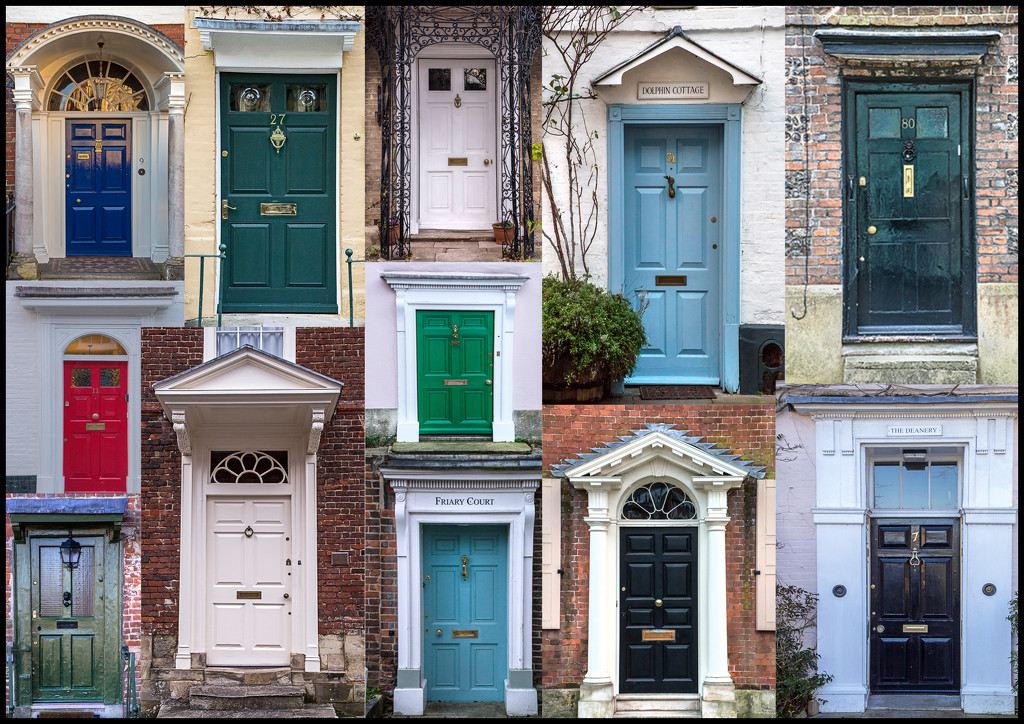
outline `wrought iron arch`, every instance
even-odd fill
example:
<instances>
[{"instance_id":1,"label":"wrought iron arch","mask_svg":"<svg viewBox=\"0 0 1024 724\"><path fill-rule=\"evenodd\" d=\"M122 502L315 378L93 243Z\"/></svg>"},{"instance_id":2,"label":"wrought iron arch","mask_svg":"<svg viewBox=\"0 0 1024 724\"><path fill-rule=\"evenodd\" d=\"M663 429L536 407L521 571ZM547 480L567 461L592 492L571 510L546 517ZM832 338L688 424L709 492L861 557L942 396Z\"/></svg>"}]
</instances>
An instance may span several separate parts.
<instances>
[{"instance_id":1,"label":"wrought iron arch","mask_svg":"<svg viewBox=\"0 0 1024 724\"><path fill-rule=\"evenodd\" d=\"M411 224L411 96L413 59L426 47L445 42L472 43L493 52L499 68L501 119L499 145L501 160L499 184L499 217L513 227L515 234L501 246L503 259L531 258L534 252L534 222L530 69L541 40L541 9L537 6L367 6L367 42L376 52L381 65L377 118L382 134L380 204L382 259L405 258L411 254L409 239Z\"/></svg>"},{"instance_id":2,"label":"wrought iron arch","mask_svg":"<svg viewBox=\"0 0 1024 724\"><path fill-rule=\"evenodd\" d=\"M694 520L697 516L696 505L683 488L673 483L659 480L640 486L634 490L621 506L620 519L633 521L640 520Z\"/></svg>"}]
</instances>

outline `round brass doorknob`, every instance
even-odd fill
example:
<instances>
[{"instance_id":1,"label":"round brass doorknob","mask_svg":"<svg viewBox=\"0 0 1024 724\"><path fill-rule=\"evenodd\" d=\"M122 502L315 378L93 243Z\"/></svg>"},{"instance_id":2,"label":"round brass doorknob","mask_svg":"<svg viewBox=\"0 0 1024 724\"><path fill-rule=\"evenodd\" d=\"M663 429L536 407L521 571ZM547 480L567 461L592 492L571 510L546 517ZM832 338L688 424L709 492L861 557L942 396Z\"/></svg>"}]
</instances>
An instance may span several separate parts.
<instances>
[{"instance_id":1,"label":"round brass doorknob","mask_svg":"<svg viewBox=\"0 0 1024 724\"><path fill-rule=\"evenodd\" d=\"M99 418L99 417L98 413L93 413L91 418L95 420Z\"/></svg>"},{"instance_id":2,"label":"round brass doorknob","mask_svg":"<svg viewBox=\"0 0 1024 724\"><path fill-rule=\"evenodd\" d=\"M865 257L862 256L858 258L860 262L865 262Z\"/></svg>"},{"instance_id":3,"label":"round brass doorknob","mask_svg":"<svg viewBox=\"0 0 1024 724\"><path fill-rule=\"evenodd\" d=\"M485 159L483 162L485 166L488 166L490 164L490 160L489 159Z\"/></svg>"},{"instance_id":4,"label":"round brass doorknob","mask_svg":"<svg viewBox=\"0 0 1024 724\"><path fill-rule=\"evenodd\" d=\"M869 235L873 235L877 232L877 228L873 225L872 225L868 227L867 231Z\"/></svg>"},{"instance_id":5,"label":"round brass doorknob","mask_svg":"<svg viewBox=\"0 0 1024 724\"><path fill-rule=\"evenodd\" d=\"M655 604L656 607L662 607L663 603L664 602L660 599L656 599Z\"/></svg>"}]
</instances>

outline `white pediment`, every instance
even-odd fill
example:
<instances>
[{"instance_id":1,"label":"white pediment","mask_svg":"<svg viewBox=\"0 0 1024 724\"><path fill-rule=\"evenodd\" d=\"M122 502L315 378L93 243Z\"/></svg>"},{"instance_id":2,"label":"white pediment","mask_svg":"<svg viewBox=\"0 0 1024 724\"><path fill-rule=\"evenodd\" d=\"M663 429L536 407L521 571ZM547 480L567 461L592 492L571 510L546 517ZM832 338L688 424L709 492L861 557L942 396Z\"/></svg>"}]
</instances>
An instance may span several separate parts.
<instances>
[{"instance_id":1,"label":"white pediment","mask_svg":"<svg viewBox=\"0 0 1024 724\"><path fill-rule=\"evenodd\" d=\"M665 54L678 49L706 64L728 74L734 86L754 87L763 81L755 75L732 63L685 35L680 27L676 26L670 33L636 55L617 65L596 78L592 83L598 87L622 85L624 75L628 72L646 67L660 67L658 59ZM659 77L648 79L659 81L664 79Z\"/></svg>"},{"instance_id":2,"label":"white pediment","mask_svg":"<svg viewBox=\"0 0 1024 724\"><path fill-rule=\"evenodd\" d=\"M211 392L257 394L264 392L286 392L290 391L323 392L336 395L340 393L342 384L327 377L250 347L244 347L178 375L154 384L154 389L159 397L168 393L199 392Z\"/></svg>"}]
</instances>

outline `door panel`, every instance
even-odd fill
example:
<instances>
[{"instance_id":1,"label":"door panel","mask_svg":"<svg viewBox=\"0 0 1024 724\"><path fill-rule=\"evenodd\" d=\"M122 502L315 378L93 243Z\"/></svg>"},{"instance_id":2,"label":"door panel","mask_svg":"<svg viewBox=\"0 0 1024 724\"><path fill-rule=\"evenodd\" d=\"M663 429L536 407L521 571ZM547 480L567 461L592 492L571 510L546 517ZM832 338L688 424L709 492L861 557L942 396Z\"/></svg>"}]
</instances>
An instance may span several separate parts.
<instances>
[{"instance_id":1,"label":"door panel","mask_svg":"<svg viewBox=\"0 0 1024 724\"><path fill-rule=\"evenodd\" d=\"M337 313L336 167L336 77L233 74L221 74L222 201L234 208L221 209L221 237L228 248L224 271L224 312L282 312ZM279 214L265 204L294 204L294 213ZM298 101L305 92L310 103Z\"/></svg>"},{"instance_id":2,"label":"door panel","mask_svg":"<svg viewBox=\"0 0 1024 724\"><path fill-rule=\"evenodd\" d=\"M488 229L497 219L497 177L495 84L497 80L493 59L421 59L418 72L419 114L419 181L420 205L418 220L420 228L451 229Z\"/></svg>"},{"instance_id":3,"label":"door panel","mask_svg":"<svg viewBox=\"0 0 1024 724\"><path fill-rule=\"evenodd\" d=\"M963 97L960 92L916 92L910 85L903 91L866 91L853 93L852 139L855 145L850 173L848 198L853 201L854 222L850 226L852 257L847 292L857 300L850 307L848 331L860 334L910 333L964 333L965 243L963 232L965 205L962 177L969 173L969 136L962 127Z\"/></svg>"},{"instance_id":4,"label":"door panel","mask_svg":"<svg viewBox=\"0 0 1024 724\"><path fill-rule=\"evenodd\" d=\"M871 608L870 631L871 689L876 692L899 693L957 693L960 687L959 656L960 619L959 614L959 521L954 519L874 519L871 525Z\"/></svg>"},{"instance_id":5,"label":"door panel","mask_svg":"<svg viewBox=\"0 0 1024 724\"><path fill-rule=\"evenodd\" d=\"M493 408L493 312L465 312L442 310L421 310L416 312L417 328L417 384L418 414L421 434L490 434L492 430Z\"/></svg>"},{"instance_id":6,"label":"door panel","mask_svg":"<svg viewBox=\"0 0 1024 724\"><path fill-rule=\"evenodd\" d=\"M504 682L507 676L507 584L508 576L507 527L495 525L424 525L422 529L424 617L424 675L427 681L427 700L432 701L502 701L504 697Z\"/></svg>"},{"instance_id":7,"label":"door panel","mask_svg":"<svg viewBox=\"0 0 1024 724\"><path fill-rule=\"evenodd\" d=\"M697 529L647 528L621 528L620 542L620 693L697 693L697 574Z\"/></svg>"},{"instance_id":8,"label":"door panel","mask_svg":"<svg viewBox=\"0 0 1024 724\"><path fill-rule=\"evenodd\" d=\"M207 499L209 533L207 537L209 621L207 628L207 660L209 665L289 665L291 652L288 615L292 604L290 580L290 498L270 498L212 497Z\"/></svg>"},{"instance_id":9,"label":"door panel","mask_svg":"<svg viewBox=\"0 0 1024 724\"><path fill-rule=\"evenodd\" d=\"M69 702L102 701L112 693L104 690L104 637L107 632L103 601L105 592L104 581L109 577L104 574L104 539L99 536L75 535L74 539L82 546L78 567L70 571L62 564L60 550L61 538L33 538L29 541L33 584L31 590L33 653L32 697L35 702ZM117 670L110 673L116 678ZM110 645L119 643L116 638Z\"/></svg>"},{"instance_id":10,"label":"door panel","mask_svg":"<svg viewBox=\"0 0 1024 724\"><path fill-rule=\"evenodd\" d=\"M68 121L66 141L66 255L71 256L86 255L131 256L131 165L130 121Z\"/></svg>"},{"instance_id":11,"label":"door panel","mask_svg":"<svg viewBox=\"0 0 1024 724\"><path fill-rule=\"evenodd\" d=\"M64 366L64 474L65 492L126 492L128 450L127 433L127 363L114 361L103 362L65 361Z\"/></svg>"},{"instance_id":12,"label":"door panel","mask_svg":"<svg viewBox=\"0 0 1024 724\"><path fill-rule=\"evenodd\" d=\"M721 133L718 128L650 126L629 126L625 134L625 232L623 246L623 291L637 303L642 292L648 305L642 317L649 344L642 351L630 382L712 384L719 383L721 283L720 279Z\"/></svg>"}]
</instances>

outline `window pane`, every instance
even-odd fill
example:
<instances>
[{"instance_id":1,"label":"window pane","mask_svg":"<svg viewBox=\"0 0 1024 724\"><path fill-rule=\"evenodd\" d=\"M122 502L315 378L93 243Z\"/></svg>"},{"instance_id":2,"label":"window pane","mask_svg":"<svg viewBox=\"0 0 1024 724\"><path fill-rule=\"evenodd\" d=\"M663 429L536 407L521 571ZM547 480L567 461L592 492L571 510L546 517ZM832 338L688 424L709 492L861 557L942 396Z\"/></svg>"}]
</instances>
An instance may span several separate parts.
<instances>
[{"instance_id":1,"label":"window pane","mask_svg":"<svg viewBox=\"0 0 1024 724\"><path fill-rule=\"evenodd\" d=\"M451 68L430 68L428 71L428 90L433 91L451 91Z\"/></svg>"},{"instance_id":2,"label":"window pane","mask_svg":"<svg viewBox=\"0 0 1024 724\"><path fill-rule=\"evenodd\" d=\"M72 342L65 350L65 355L126 355L127 353L123 347L115 340L103 335L86 335Z\"/></svg>"},{"instance_id":3,"label":"window pane","mask_svg":"<svg viewBox=\"0 0 1024 724\"><path fill-rule=\"evenodd\" d=\"M871 138L896 138L900 137L900 109L896 108L871 108L869 111L869 134Z\"/></svg>"},{"instance_id":4,"label":"window pane","mask_svg":"<svg viewBox=\"0 0 1024 724\"><path fill-rule=\"evenodd\" d=\"M116 368L101 368L100 373L100 387L120 387L120 369Z\"/></svg>"},{"instance_id":5,"label":"window pane","mask_svg":"<svg viewBox=\"0 0 1024 724\"><path fill-rule=\"evenodd\" d=\"M40 560L39 565L39 616L64 616L63 595L63 568L60 553L59 545L39 547Z\"/></svg>"},{"instance_id":6,"label":"window pane","mask_svg":"<svg viewBox=\"0 0 1024 724\"><path fill-rule=\"evenodd\" d=\"M243 346L248 345L279 357L283 357L283 343L284 333L281 327L252 328L238 328L217 330L217 355L219 356L235 350Z\"/></svg>"},{"instance_id":7,"label":"window pane","mask_svg":"<svg viewBox=\"0 0 1024 724\"><path fill-rule=\"evenodd\" d=\"M464 72L464 89L467 91L481 91L486 90L487 86L486 68L467 68Z\"/></svg>"},{"instance_id":8,"label":"window pane","mask_svg":"<svg viewBox=\"0 0 1024 724\"><path fill-rule=\"evenodd\" d=\"M288 85L286 91L286 111L291 112L327 112L327 93L325 85Z\"/></svg>"},{"instance_id":9,"label":"window pane","mask_svg":"<svg viewBox=\"0 0 1024 724\"><path fill-rule=\"evenodd\" d=\"M72 581L72 615L79 616L93 616L94 600L93 582L94 578L94 546L82 546L80 556L78 568L71 571Z\"/></svg>"},{"instance_id":10,"label":"window pane","mask_svg":"<svg viewBox=\"0 0 1024 724\"><path fill-rule=\"evenodd\" d=\"M928 491L928 471L926 463L904 463L902 486L902 508L929 508Z\"/></svg>"},{"instance_id":11,"label":"window pane","mask_svg":"<svg viewBox=\"0 0 1024 724\"><path fill-rule=\"evenodd\" d=\"M953 463L932 463L931 468L931 508L957 508L957 465Z\"/></svg>"},{"instance_id":12,"label":"window pane","mask_svg":"<svg viewBox=\"0 0 1024 724\"><path fill-rule=\"evenodd\" d=\"M948 110L944 107L936 108L918 108L916 112L916 135L920 138L944 138L947 136L948 118Z\"/></svg>"},{"instance_id":13,"label":"window pane","mask_svg":"<svg viewBox=\"0 0 1024 724\"><path fill-rule=\"evenodd\" d=\"M270 105L271 87L266 84L231 84L230 95L230 110L242 112L270 112Z\"/></svg>"},{"instance_id":14,"label":"window pane","mask_svg":"<svg viewBox=\"0 0 1024 724\"><path fill-rule=\"evenodd\" d=\"M72 368L71 378L73 387L91 387L91 368Z\"/></svg>"},{"instance_id":15,"label":"window pane","mask_svg":"<svg viewBox=\"0 0 1024 724\"><path fill-rule=\"evenodd\" d=\"M895 463L875 463L874 470L874 508L899 508L899 465Z\"/></svg>"}]
</instances>

